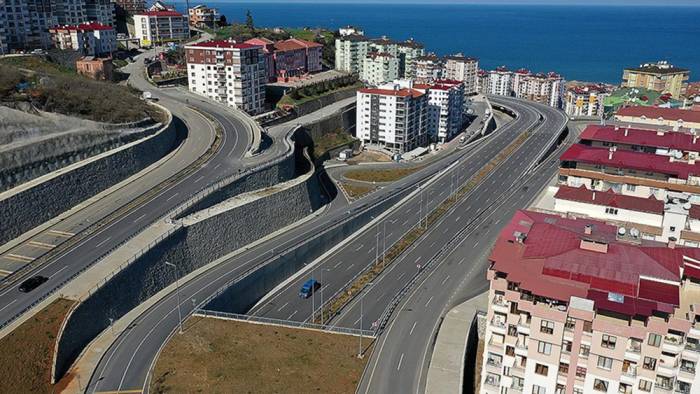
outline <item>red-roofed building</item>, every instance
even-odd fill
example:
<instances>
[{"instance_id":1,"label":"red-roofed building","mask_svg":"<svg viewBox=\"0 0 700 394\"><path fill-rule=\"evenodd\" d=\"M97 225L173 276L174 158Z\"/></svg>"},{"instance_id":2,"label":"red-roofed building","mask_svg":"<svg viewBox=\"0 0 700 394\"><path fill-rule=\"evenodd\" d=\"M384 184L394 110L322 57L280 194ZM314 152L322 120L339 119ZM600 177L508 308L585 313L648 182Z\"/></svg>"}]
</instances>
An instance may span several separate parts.
<instances>
[{"instance_id":1,"label":"red-roofed building","mask_svg":"<svg viewBox=\"0 0 700 394\"><path fill-rule=\"evenodd\" d=\"M189 90L193 92L252 114L257 114L263 111L265 98L265 92L264 85L266 81L265 62L263 47L249 43L237 43L233 41L217 40L202 42L185 46Z\"/></svg>"},{"instance_id":2,"label":"red-roofed building","mask_svg":"<svg viewBox=\"0 0 700 394\"><path fill-rule=\"evenodd\" d=\"M674 245L622 238L618 234L618 228L596 220L577 219L519 210L501 233L492 250L487 275L490 285L481 385L481 393L499 393L514 388L523 393L625 392L630 394L640 388L691 393L700 383L693 372L700 356L700 280L700 249L678 247Z\"/></svg>"},{"instance_id":3,"label":"red-roofed building","mask_svg":"<svg viewBox=\"0 0 700 394\"><path fill-rule=\"evenodd\" d=\"M68 26L57 26L49 29L52 41L55 47L63 50L74 50L79 52L85 56L92 56L109 55L116 51L117 46L115 29L110 26L92 22L83 24Z\"/></svg>"},{"instance_id":4,"label":"red-roofed building","mask_svg":"<svg viewBox=\"0 0 700 394\"><path fill-rule=\"evenodd\" d=\"M669 127L676 131L682 129L689 130L694 129L700 132L700 111L687 110L671 108L635 106L633 107L626 107L619 109L615 115L615 119L620 122Z\"/></svg>"},{"instance_id":5,"label":"red-roofed building","mask_svg":"<svg viewBox=\"0 0 700 394\"><path fill-rule=\"evenodd\" d=\"M245 42L263 46L266 59L268 78L271 81L288 81L312 73L318 72L322 70L322 51L323 45L318 43L294 38L276 42L263 38L254 38Z\"/></svg>"},{"instance_id":6,"label":"red-roofed building","mask_svg":"<svg viewBox=\"0 0 700 394\"><path fill-rule=\"evenodd\" d=\"M189 26L187 21L187 17L176 11L169 9L163 10L155 10L143 11L133 15L134 25L134 36L139 38L141 46L147 47L152 45L186 40L190 37Z\"/></svg>"},{"instance_id":7,"label":"red-roofed building","mask_svg":"<svg viewBox=\"0 0 700 394\"><path fill-rule=\"evenodd\" d=\"M564 103L563 106L565 111L569 116L576 117L600 117L604 111L604 107L603 103L605 98L611 94L612 90L610 86L602 84L589 84L587 85L580 85L569 87L566 91L563 98Z\"/></svg>"}]
</instances>

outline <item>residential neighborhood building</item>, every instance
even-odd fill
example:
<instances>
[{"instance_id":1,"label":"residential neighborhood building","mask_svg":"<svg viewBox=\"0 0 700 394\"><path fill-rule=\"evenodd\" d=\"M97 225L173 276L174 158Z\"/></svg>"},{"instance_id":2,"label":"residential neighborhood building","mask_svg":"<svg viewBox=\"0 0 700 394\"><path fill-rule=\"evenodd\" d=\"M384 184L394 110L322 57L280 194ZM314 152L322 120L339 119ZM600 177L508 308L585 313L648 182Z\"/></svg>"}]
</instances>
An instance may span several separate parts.
<instances>
[{"instance_id":1,"label":"residential neighborhood building","mask_svg":"<svg viewBox=\"0 0 700 394\"><path fill-rule=\"evenodd\" d=\"M265 92L264 85L266 81L265 64L262 47L245 43L236 43L232 41L208 41L185 46L185 52L187 67L189 90L195 93L244 111L250 114L258 114L264 110Z\"/></svg>"},{"instance_id":2,"label":"residential neighborhood building","mask_svg":"<svg viewBox=\"0 0 700 394\"><path fill-rule=\"evenodd\" d=\"M188 9L189 15L189 22L190 26L198 28L215 28L221 16L216 8L211 8L204 5L198 5Z\"/></svg>"},{"instance_id":3,"label":"residential neighborhood building","mask_svg":"<svg viewBox=\"0 0 700 394\"><path fill-rule=\"evenodd\" d=\"M113 27L97 23L89 23L70 26L59 26L49 29L50 34L55 47L64 50L72 50L77 51L86 56L94 56L107 55L111 54L117 50L116 32Z\"/></svg>"},{"instance_id":4,"label":"residential neighborhood building","mask_svg":"<svg viewBox=\"0 0 700 394\"><path fill-rule=\"evenodd\" d=\"M433 54L423 56L416 58L416 64L415 81L421 83L430 83L437 80L442 79L443 66L442 59Z\"/></svg>"},{"instance_id":5,"label":"residential neighborhood building","mask_svg":"<svg viewBox=\"0 0 700 394\"><path fill-rule=\"evenodd\" d=\"M366 148L385 149L398 154L404 153L425 145L427 141L427 118L428 96L418 90L410 88L402 88L398 85L392 88L368 88L360 89L357 93L356 134Z\"/></svg>"},{"instance_id":6,"label":"residential neighborhood building","mask_svg":"<svg viewBox=\"0 0 700 394\"><path fill-rule=\"evenodd\" d=\"M87 19L86 0L51 0L51 12L55 18L56 24L61 25L75 25L86 22Z\"/></svg>"},{"instance_id":7,"label":"residential neighborhood building","mask_svg":"<svg viewBox=\"0 0 700 394\"><path fill-rule=\"evenodd\" d=\"M417 71L417 59L425 54L425 50L423 44L421 44L412 40L397 43L397 55L399 59L399 78L406 79L415 79Z\"/></svg>"},{"instance_id":8,"label":"residential neighborhood building","mask_svg":"<svg viewBox=\"0 0 700 394\"><path fill-rule=\"evenodd\" d=\"M643 124L658 127L667 127L676 130L684 130L689 131L694 130L700 132L700 111L696 110L687 110L671 108L653 107L633 106L620 108L614 116L615 120L626 123Z\"/></svg>"},{"instance_id":9,"label":"residential neighborhood building","mask_svg":"<svg viewBox=\"0 0 700 394\"><path fill-rule=\"evenodd\" d=\"M480 69L477 74L477 89L478 93L483 94L490 94L490 74L488 71Z\"/></svg>"},{"instance_id":10,"label":"residential neighborhood building","mask_svg":"<svg viewBox=\"0 0 700 394\"><path fill-rule=\"evenodd\" d=\"M347 26L339 28L339 35L342 37L356 35L362 36L364 35L364 31L360 28L354 26L348 25Z\"/></svg>"},{"instance_id":11,"label":"residential neighborhood building","mask_svg":"<svg viewBox=\"0 0 700 394\"><path fill-rule=\"evenodd\" d=\"M178 12L166 10L167 11L143 11L133 16L134 24L134 36L139 39L141 46L150 46L154 44L186 40L190 35L189 28L186 17Z\"/></svg>"},{"instance_id":12,"label":"residential neighborhood building","mask_svg":"<svg viewBox=\"0 0 700 394\"><path fill-rule=\"evenodd\" d=\"M480 392L492 394L509 392L528 393L689 393L696 392L700 381L696 371L700 353L700 326L697 305L700 294L700 249L677 246L673 241L665 243L636 239L620 228L594 219L578 218L519 210L501 232L490 254L487 275L490 285Z\"/></svg>"},{"instance_id":13,"label":"residential neighborhood building","mask_svg":"<svg viewBox=\"0 0 700 394\"><path fill-rule=\"evenodd\" d=\"M132 15L143 12L146 8L146 0L115 0L115 6L118 12L122 12L126 14Z\"/></svg>"},{"instance_id":14,"label":"residential neighborhood building","mask_svg":"<svg viewBox=\"0 0 700 394\"><path fill-rule=\"evenodd\" d=\"M445 143L461 132L464 121L464 107L465 95L463 82L451 80L436 80L429 84L414 84L413 88L424 93L428 96L428 108L426 114L428 136L431 141Z\"/></svg>"},{"instance_id":15,"label":"residential neighborhood building","mask_svg":"<svg viewBox=\"0 0 700 394\"><path fill-rule=\"evenodd\" d=\"M589 117L599 117L603 115L604 111L604 99L609 95L609 91L605 85L597 85L589 84L569 87L566 91L564 98L564 110L569 116L576 117L586 116Z\"/></svg>"},{"instance_id":16,"label":"residential neighborhood building","mask_svg":"<svg viewBox=\"0 0 700 394\"><path fill-rule=\"evenodd\" d=\"M512 84L513 93L515 97L542 103L557 108L561 107L564 85L563 78L559 75L552 72L546 74L540 73L534 74L527 70L521 69L513 73Z\"/></svg>"},{"instance_id":17,"label":"residential neighborhood building","mask_svg":"<svg viewBox=\"0 0 700 394\"><path fill-rule=\"evenodd\" d=\"M92 56L85 56L76 61L76 67L78 74L97 80L102 80L113 81L113 65L111 57L105 58L100 58Z\"/></svg>"},{"instance_id":18,"label":"residential neighborhood building","mask_svg":"<svg viewBox=\"0 0 700 394\"><path fill-rule=\"evenodd\" d=\"M478 59L470 57L465 57L463 54L459 53L458 54L445 57L444 62L444 66L443 77L448 80L454 80L463 82L464 86L465 94L470 95L478 93L478 80L479 64Z\"/></svg>"},{"instance_id":19,"label":"residential neighborhood building","mask_svg":"<svg viewBox=\"0 0 700 394\"><path fill-rule=\"evenodd\" d=\"M511 96L513 83L513 73L504 66L501 66L494 70L488 72L488 83L486 93L489 94L507 96Z\"/></svg>"},{"instance_id":20,"label":"residential neighborhood building","mask_svg":"<svg viewBox=\"0 0 700 394\"><path fill-rule=\"evenodd\" d=\"M368 39L361 35L346 35L336 39L335 46L335 68L341 71L360 74L363 68L365 59L369 51L370 43Z\"/></svg>"},{"instance_id":21,"label":"residential neighborhood building","mask_svg":"<svg viewBox=\"0 0 700 394\"><path fill-rule=\"evenodd\" d=\"M51 39L48 29L58 24L56 16L52 10L52 0L5 0L4 15L5 24L3 24L4 30L4 37L0 39L7 45L7 51L23 50L39 48L48 49L51 45Z\"/></svg>"},{"instance_id":22,"label":"residential neighborhood building","mask_svg":"<svg viewBox=\"0 0 700 394\"><path fill-rule=\"evenodd\" d=\"M8 24L6 16L6 11L5 7L0 7L0 55L3 55L9 53L9 46L7 40L8 39L7 34L7 26Z\"/></svg>"},{"instance_id":23,"label":"residential neighborhood building","mask_svg":"<svg viewBox=\"0 0 700 394\"><path fill-rule=\"evenodd\" d=\"M115 14L116 12L114 0L86 0L86 20L83 22L94 22L109 26L115 26Z\"/></svg>"},{"instance_id":24,"label":"residential neighborhood building","mask_svg":"<svg viewBox=\"0 0 700 394\"><path fill-rule=\"evenodd\" d=\"M666 61L658 61L660 62L643 64L638 67L625 68L623 72L622 81L622 87L636 88L636 87L649 89L664 93L670 93L672 97L678 99L684 93L691 72L687 69L676 67Z\"/></svg>"},{"instance_id":25,"label":"residential neighborhood building","mask_svg":"<svg viewBox=\"0 0 700 394\"><path fill-rule=\"evenodd\" d=\"M322 51L323 45L318 43L294 38L275 42L260 36L244 42L263 47L263 52L265 57L266 71L269 81L286 81L312 73L318 72L322 70Z\"/></svg>"},{"instance_id":26,"label":"residential neighborhood building","mask_svg":"<svg viewBox=\"0 0 700 394\"><path fill-rule=\"evenodd\" d=\"M377 86L382 84L399 78L399 59L394 55L382 52L372 52L367 55L364 60L364 64L360 73L360 79L369 85L373 86Z\"/></svg>"},{"instance_id":27,"label":"residential neighborhood building","mask_svg":"<svg viewBox=\"0 0 700 394\"><path fill-rule=\"evenodd\" d=\"M266 78L266 82L277 82L277 74L275 68L275 63L274 54L275 50L274 41L268 39L263 37L257 37L245 41L245 43L262 47L262 51L264 59Z\"/></svg>"}]
</instances>

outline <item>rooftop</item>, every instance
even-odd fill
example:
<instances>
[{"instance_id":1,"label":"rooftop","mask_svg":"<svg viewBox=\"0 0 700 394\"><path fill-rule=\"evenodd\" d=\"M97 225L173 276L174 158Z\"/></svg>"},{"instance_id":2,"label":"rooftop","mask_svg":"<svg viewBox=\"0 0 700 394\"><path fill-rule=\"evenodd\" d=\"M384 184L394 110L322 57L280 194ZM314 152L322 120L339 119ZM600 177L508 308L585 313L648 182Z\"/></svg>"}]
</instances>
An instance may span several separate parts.
<instances>
[{"instance_id":1,"label":"rooftop","mask_svg":"<svg viewBox=\"0 0 700 394\"><path fill-rule=\"evenodd\" d=\"M680 68L676 67L669 63L664 61L659 61L661 62L653 63L643 64L638 67L629 67L624 69L626 70L640 72L658 74L668 74L685 73L690 71L688 69Z\"/></svg>"},{"instance_id":2,"label":"rooftop","mask_svg":"<svg viewBox=\"0 0 700 394\"><path fill-rule=\"evenodd\" d=\"M640 117L644 117L648 119L657 119L661 118L665 120L682 120L686 122L696 122L700 123L700 111L687 110L672 108L652 107L633 106L621 108L617 111L617 115L621 116Z\"/></svg>"},{"instance_id":3,"label":"rooftop","mask_svg":"<svg viewBox=\"0 0 700 394\"><path fill-rule=\"evenodd\" d=\"M247 43L237 43L233 41L223 40L211 40L209 41L201 42L187 45L186 48L190 48L194 47L201 48L206 48L229 49L245 49L258 48L261 46Z\"/></svg>"},{"instance_id":4,"label":"rooftop","mask_svg":"<svg viewBox=\"0 0 700 394\"><path fill-rule=\"evenodd\" d=\"M655 311L672 313L674 307L679 305L680 292L679 287L682 276L698 275L697 267L688 262L684 256L694 259L700 258L700 248L670 248L665 244L642 240L640 245L616 240L617 227L596 220L563 218L559 216L519 210L500 234L490 256L493 270L504 274L509 282L518 283L520 289L542 297L567 302L573 296L594 301L596 309L607 310L631 316L649 316Z\"/></svg>"},{"instance_id":5,"label":"rooftop","mask_svg":"<svg viewBox=\"0 0 700 394\"><path fill-rule=\"evenodd\" d=\"M418 90L405 88L401 89L391 89L369 88L364 88L359 90L360 93L382 95L389 96L406 97L410 96L415 98L423 95L423 93Z\"/></svg>"},{"instance_id":6,"label":"rooftop","mask_svg":"<svg viewBox=\"0 0 700 394\"><path fill-rule=\"evenodd\" d=\"M76 25L59 25L52 28L55 29L72 30L76 31L79 30L84 31L107 30L114 30L113 27L95 22L88 23L84 23Z\"/></svg>"},{"instance_id":7,"label":"rooftop","mask_svg":"<svg viewBox=\"0 0 700 394\"><path fill-rule=\"evenodd\" d=\"M596 205L630 210L634 211L651 213L661 215L664 213L664 202L653 197L643 198L624 195L615 193L610 189L605 192L596 191L587 189L584 184L577 188L561 185L553 198Z\"/></svg>"},{"instance_id":8,"label":"rooftop","mask_svg":"<svg viewBox=\"0 0 700 394\"><path fill-rule=\"evenodd\" d=\"M134 15L139 16L145 16L166 17L182 17L184 16L180 13L176 11L168 10L162 10L158 11L143 11L136 14Z\"/></svg>"},{"instance_id":9,"label":"rooftop","mask_svg":"<svg viewBox=\"0 0 700 394\"><path fill-rule=\"evenodd\" d=\"M318 43L299 39L293 38L285 40L274 43L275 49L277 51L287 51L304 49L321 47L324 46Z\"/></svg>"},{"instance_id":10,"label":"rooftop","mask_svg":"<svg viewBox=\"0 0 700 394\"><path fill-rule=\"evenodd\" d=\"M700 138L696 138L692 134L681 132L661 132L654 130L650 130L615 126L589 125L580 135L580 141L589 141L612 142L616 143L659 148L675 149L683 151L691 151L696 152L700 151Z\"/></svg>"}]
</instances>

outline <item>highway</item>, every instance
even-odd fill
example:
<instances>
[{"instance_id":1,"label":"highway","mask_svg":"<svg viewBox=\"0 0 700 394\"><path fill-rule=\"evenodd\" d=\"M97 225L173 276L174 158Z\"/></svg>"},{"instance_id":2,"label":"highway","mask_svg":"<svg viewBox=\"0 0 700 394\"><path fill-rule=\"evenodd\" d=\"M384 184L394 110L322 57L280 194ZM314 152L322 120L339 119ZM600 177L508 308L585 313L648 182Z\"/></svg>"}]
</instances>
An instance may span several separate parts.
<instances>
[{"instance_id":1,"label":"highway","mask_svg":"<svg viewBox=\"0 0 700 394\"><path fill-rule=\"evenodd\" d=\"M248 269L264 261L271 256L270 251L281 250L304 241L331 223L361 209L363 204L371 205L383 198L389 193L400 190L404 195L413 190L418 182L446 167L454 161L457 157L449 156L397 182L349 205L341 204L332 204L323 215L302 224L278 236L263 242L212 267L203 273L186 282L180 282L180 296L183 301L181 305L183 316L189 315L198 303L215 293L219 288ZM110 347L101 360L89 383L88 392L99 392L121 390L140 390L147 386L149 369L159 350L178 326L177 294L172 292L154 304L133 323L128 330L119 333L115 343ZM477 157L487 161L518 135L527 126L534 124L538 117L535 111L522 105L522 114L518 120L501 129L477 148L460 153L465 158Z\"/></svg>"},{"instance_id":2,"label":"highway","mask_svg":"<svg viewBox=\"0 0 700 394\"><path fill-rule=\"evenodd\" d=\"M103 254L121 244L142 229L185 201L199 190L226 176L233 174L245 167L273 157L286 148L275 143L265 154L243 160L252 138L247 127L234 111L219 105L207 102L194 96L164 89L157 90L144 79L142 63L138 57L136 62L128 66L132 72L129 83L138 89L153 91L160 104L171 110L175 118L189 133L183 145L167 162L136 182L127 186L127 190L119 190L85 211L78 212L76 218L64 221L57 225L64 234L76 234L103 217L131 201L131 197L144 193L162 181L180 172L207 150L213 138L213 126L203 117L188 107L194 107L214 118L222 127L223 133L221 146L208 162L183 178L166 187L145 203L130 210L122 216L91 234L46 263L35 268L22 276L43 275L50 280L30 293L18 292L19 280L13 281L11 286L4 286L0 292L0 327L16 318L47 294L100 258Z\"/></svg>"}]
</instances>

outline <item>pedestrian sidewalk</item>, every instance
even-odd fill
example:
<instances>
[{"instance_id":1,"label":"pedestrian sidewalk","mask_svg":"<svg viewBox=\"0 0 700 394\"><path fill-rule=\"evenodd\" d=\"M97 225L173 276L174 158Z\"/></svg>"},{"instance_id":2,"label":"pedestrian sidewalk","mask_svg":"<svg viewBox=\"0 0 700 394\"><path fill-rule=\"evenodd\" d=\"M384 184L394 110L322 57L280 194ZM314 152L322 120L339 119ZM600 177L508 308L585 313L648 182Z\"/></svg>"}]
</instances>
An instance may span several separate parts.
<instances>
[{"instance_id":1,"label":"pedestrian sidewalk","mask_svg":"<svg viewBox=\"0 0 700 394\"><path fill-rule=\"evenodd\" d=\"M425 394L437 394L462 393L467 345L471 329L477 326L472 324L478 311L485 311L487 308L488 292L485 292L451 309L446 315L439 330L428 371Z\"/></svg>"}]
</instances>

